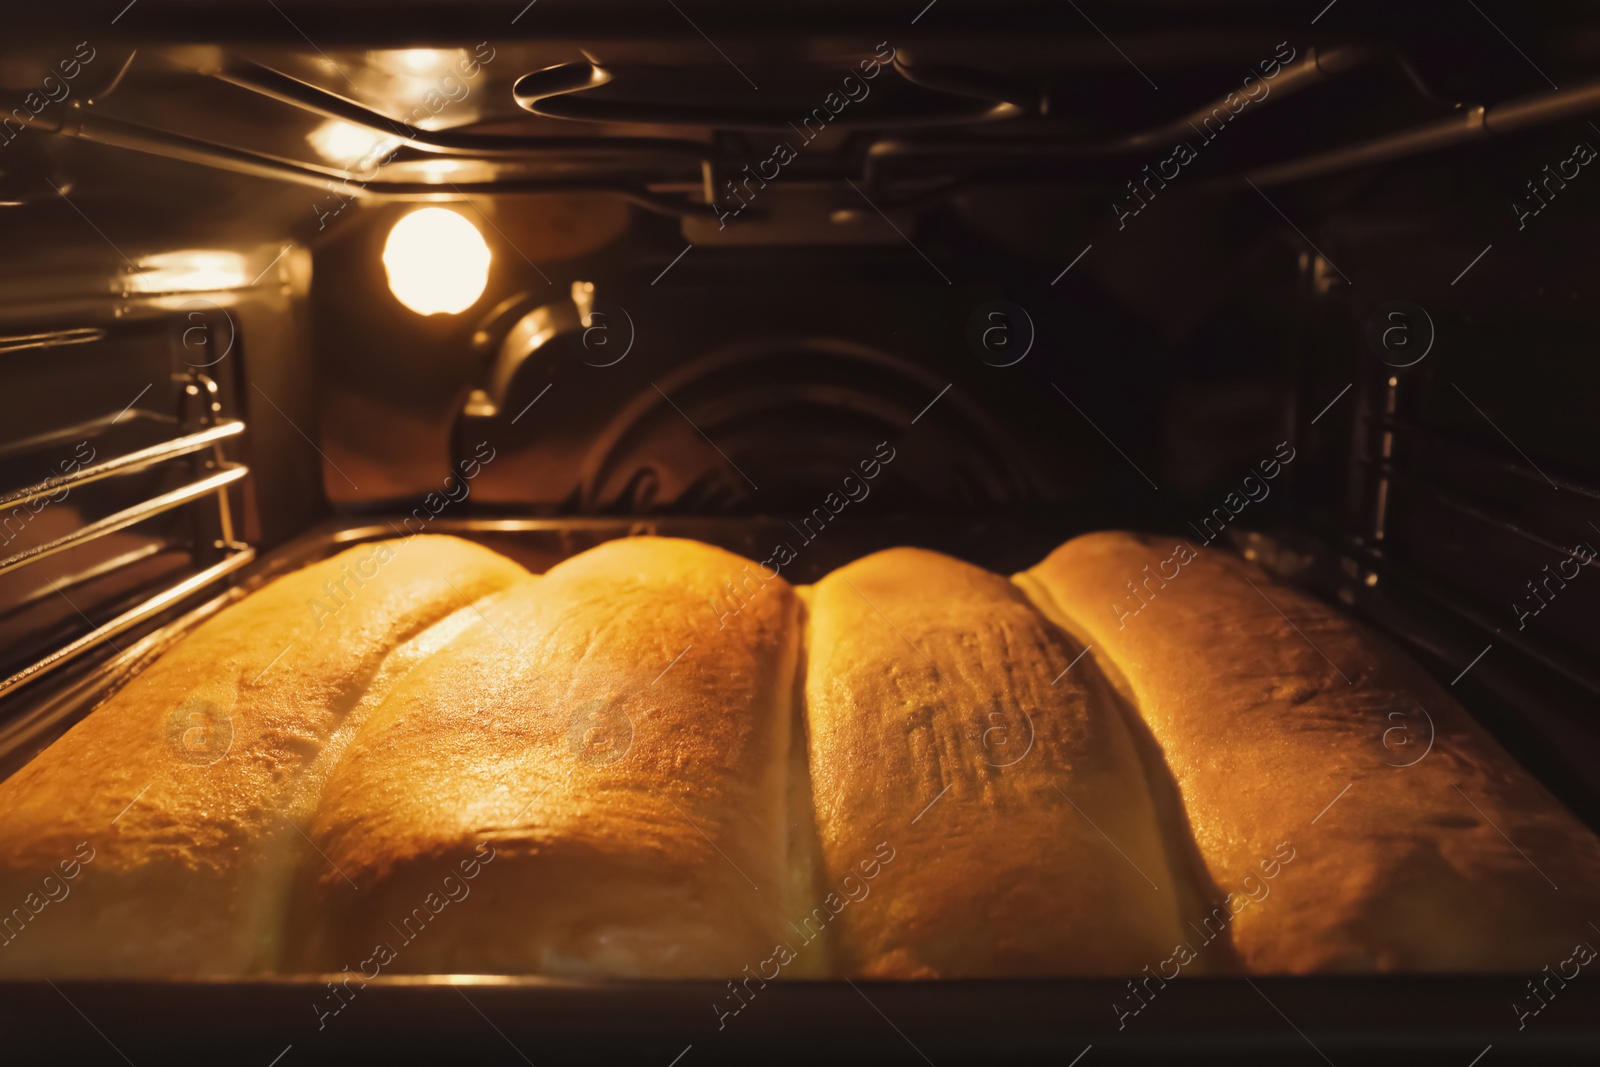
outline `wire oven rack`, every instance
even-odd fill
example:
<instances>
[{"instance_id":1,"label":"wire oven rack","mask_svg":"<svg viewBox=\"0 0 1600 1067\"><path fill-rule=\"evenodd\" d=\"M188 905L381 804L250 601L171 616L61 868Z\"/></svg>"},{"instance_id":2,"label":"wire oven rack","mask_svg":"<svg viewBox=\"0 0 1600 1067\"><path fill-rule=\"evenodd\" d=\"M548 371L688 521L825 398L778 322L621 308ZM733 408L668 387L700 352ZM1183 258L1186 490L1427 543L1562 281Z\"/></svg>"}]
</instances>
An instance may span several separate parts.
<instances>
[{"instance_id":1,"label":"wire oven rack","mask_svg":"<svg viewBox=\"0 0 1600 1067\"><path fill-rule=\"evenodd\" d=\"M184 391L197 413L180 436L58 475L0 496L0 514L94 483L141 472L191 456L195 475L191 481L142 500L55 537L0 559L0 576L21 569L62 552L78 548L156 516L208 499L214 503L215 535L206 539L200 532L205 524L196 522L195 565L200 569L124 610L109 621L92 627L0 681L0 701L122 634L168 611L254 560L255 548L237 538L228 490L250 474L246 465L228 460L224 446L246 432L243 420L222 417L216 381L193 371L184 376ZM81 342L80 331L8 339L34 348ZM90 577L99 577L107 567L100 565L90 574L49 582L58 592ZM13 732L14 722L0 732L0 748L6 747L7 734Z\"/></svg>"}]
</instances>

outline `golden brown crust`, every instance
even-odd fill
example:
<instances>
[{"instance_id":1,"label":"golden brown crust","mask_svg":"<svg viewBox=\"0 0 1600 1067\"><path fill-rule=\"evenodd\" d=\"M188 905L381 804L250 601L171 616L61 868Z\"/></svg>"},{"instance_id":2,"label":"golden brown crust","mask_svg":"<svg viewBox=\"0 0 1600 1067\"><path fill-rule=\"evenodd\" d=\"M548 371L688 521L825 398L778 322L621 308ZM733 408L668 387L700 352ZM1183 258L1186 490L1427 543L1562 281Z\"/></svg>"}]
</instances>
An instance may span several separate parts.
<instances>
[{"instance_id":1,"label":"golden brown crust","mask_svg":"<svg viewBox=\"0 0 1600 1067\"><path fill-rule=\"evenodd\" d=\"M1211 875L1222 892L1260 897L1259 904L1233 898L1232 936L1248 968L1256 972L1534 969L1565 956L1600 907L1600 843L1499 747L1427 674L1383 640L1321 603L1286 588L1235 558L1141 535L1099 532L1072 540L1017 580L1038 591L1120 680L1166 755ZM1284 841L1294 856L1269 879L1261 872Z\"/></svg>"},{"instance_id":2,"label":"golden brown crust","mask_svg":"<svg viewBox=\"0 0 1600 1067\"><path fill-rule=\"evenodd\" d=\"M1014 582L933 552L899 548L863 559L798 592L744 559L695 542L643 537L609 543L534 577L492 552L449 537L361 546L273 583L206 622L0 788L0 972L0 976L175 976L347 968L353 983L381 973L486 971L767 979L836 973L884 978L1224 971L1236 955L1251 972L1537 969L1564 956L1600 909L1600 845L1417 666L1358 624L1231 557L1113 532L1074 539Z\"/></svg>"},{"instance_id":3,"label":"golden brown crust","mask_svg":"<svg viewBox=\"0 0 1600 1067\"><path fill-rule=\"evenodd\" d=\"M275 965L281 921L282 867L312 804L301 779L345 718L375 685L395 673L384 665L409 639L526 572L493 552L454 538L428 536L360 546L281 578L208 620L0 787L0 898L9 908L52 878L62 898L8 928L0 952L0 975L154 976L250 973ZM74 877L64 881L60 864L81 861Z\"/></svg>"},{"instance_id":4,"label":"golden brown crust","mask_svg":"<svg viewBox=\"0 0 1600 1067\"><path fill-rule=\"evenodd\" d=\"M799 629L797 598L780 578L749 584L756 565L706 544L657 538L628 538L577 555L484 608L484 619L401 686L366 724L327 786L311 834L328 860L361 889L355 891L328 867L309 866L293 922L304 965L338 971L463 971L711 977L733 975L769 956L780 924L786 879L785 788ZM726 594L729 582L745 590L736 612ZM470 879L462 860L478 864Z\"/></svg>"},{"instance_id":5,"label":"golden brown crust","mask_svg":"<svg viewBox=\"0 0 1600 1067\"><path fill-rule=\"evenodd\" d=\"M815 918L835 929L844 972L881 978L1133 973L1168 954L1178 935L1173 879L1130 739L1102 679L1086 662L1065 673L1080 648L1043 618L1005 578L936 553L896 548L867 557L828 575L813 589L807 693L810 758L826 883L837 896Z\"/></svg>"}]
</instances>

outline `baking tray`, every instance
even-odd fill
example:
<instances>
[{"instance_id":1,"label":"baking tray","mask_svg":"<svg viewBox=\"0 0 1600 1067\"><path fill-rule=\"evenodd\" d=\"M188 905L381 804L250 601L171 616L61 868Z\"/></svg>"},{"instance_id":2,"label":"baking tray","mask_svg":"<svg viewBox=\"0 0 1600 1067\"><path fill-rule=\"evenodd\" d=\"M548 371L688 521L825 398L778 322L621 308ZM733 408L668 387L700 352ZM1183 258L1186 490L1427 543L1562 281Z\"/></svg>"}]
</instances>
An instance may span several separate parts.
<instances>
[{"instance_id":1,"label":"baking tray","mask_svg":"<svg viewBox=\"0 0 1600 1067\"><path fill-rule=\"evenodd\" d=\"M1134 990L1127 978L921 982L787 980L754 987L736 1015L727 982L550 979L495 976L383 976L336 996L333 974L191 981L0 981L0 1043L6 1062L101 1063L203 1062L287 1067L315 1063L539 1064L577 1062L692 1067L712 1063L1056 1064L1205 1062L1362 1065L1426 1061L1460 1065L1600 1062L1600 976L1580 974L1569 982L1543 985L1549 1006L1520 1020L1516 1010L1538 1005L1527 984L1546 974L1183 978ZM605 519L435 519L425 530L478 540L537 571L607 539L638 534L691 537L761 560L782 540L798 552L784 576L802 584L870 551L903 543L931 548L1007 573L1027 567L1077 531L1057 522L907 517L849 521L808 541L785 518ZM33 699L49 726L34 733L34 747L68 726L201 619L269 579L358 542L397 536L402 516L329 523L271 552L243 571L234 589L146 633L123 654L67 676Z\"/></svg>"},{"instance_id":2,"label":"baking tray","mask_svg":"<svg viewBox=\"0 0 1600 1067\"><path fill-rule=\"evenodd\" d=\"M868 1063L889 1065L1024 1064L1089 1067L1112 1063L1208 1063L1372 1067L1376 1064L1438 1064L1453 1067L1596 1063L1600 981L1582 973L1519 1032L1511 1004L1528 996L1521 977L1182 978L1170 983L1119 1030L1114 1006L1129 1003L1124 979L904 983L789 980L758 990L741 1013L720 1027L713 1009L729 995L721 982L625 981L585 982L470 977L382 978L354 992L344 1009L320 1029L317 1008L330 996L321 976L260 981L0 983L0 1042L10 1063L164 1064L175 1061L289 1067L311 1064L556 1064L623 1063L653 1067L705 1067L709 1064Z\"/></svg>"}]
</instances>

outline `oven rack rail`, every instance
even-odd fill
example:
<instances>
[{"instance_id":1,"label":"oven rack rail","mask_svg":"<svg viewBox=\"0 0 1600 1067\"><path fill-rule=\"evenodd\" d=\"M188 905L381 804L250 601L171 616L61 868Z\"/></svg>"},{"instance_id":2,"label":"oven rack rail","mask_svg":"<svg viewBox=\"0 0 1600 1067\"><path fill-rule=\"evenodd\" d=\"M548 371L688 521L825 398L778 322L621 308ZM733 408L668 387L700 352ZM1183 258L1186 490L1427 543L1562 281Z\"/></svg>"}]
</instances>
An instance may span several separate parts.
<instances>
[{"instance_id":1,"label":"oven rack rail","mask_svg":"<svg viewBox=\"0 0 1600 1067\"><path fill-rule=\"evenodd\" d=\"M402 163L388 174L357 174L351 169L288 158L117 117L86 101L83 107L19 119L48 133L237 173L297 184L356 198L432 199L438 184L408 175L406 164L446 157L494 169L495 177L455 182L451 187L459 196L582 190L612 192L647 210L674 216L715 218L722 198L717 185L753 159L741 134L768 126L765 119L752 127L728 116L662 113L661 108L609 116L663 129L704 129L721 135L708 140L676 136L526 136L461 129L427 130L400 123L363 103L252 61L229 58L194 73L311 115L336 119L397 142L382 164ZM1124 162L1222 108L1225 96L1152 127L1093 142L1027 133L1008 136L951 132L967 125L959 116L918 136L890 136L894 129L878 129L846 151L800 164L798 173L815 180L857 183L887 207L918 208L975 184L1031 184L1042 180L1087 186L1115 184ZM1210 186L1234 189L1287 184L1519 134L1600 111L1600 79L1487 104L1462 101L1433 118L1317 152L1298 153L1209 179ZM1443 101L1402 51L1359 42L1308 51L1284 70L1274 102L1312 85L1344 79L1360 68L1383 62L1402 72L1416 98L1442 105ZM983 120L1041 119L1054 112L1047 94L991 72L920 71L897 58L892 67L910 83L992 103ZM545 114L551 99L566 100L610 79L595 68L563 75L563 92L525 103ZM552 159L576 163L551 172Z\"/></svg>"},{"instance_id":2,"label":"oven rack rail","mask_svg":"<svg viewBox=\"0 0 1600 1067\"><path fill-rule=\"evenodd\" d=\"M1417 418L1398 414L1399 383L1391 376L1383 387L1375 410L1358 415L1362 426L1353 442L1368 441L1367 448L1352 455L1353 466L1363 474L1366 516L1356 529L1342 532L1343 550L1361 561L1366 568L1402 582L1454 618L1463 621L1486 640L1503 643L1596 698L1600 698L1600 675L1586 659L1519 636L1491 619L1481 603L1473 604L1471 595L1448 590L1439 581L1425 578L1389 549L1391 497L1398 487L1412 499L1424 499L1488 530L1503 534L1531 547L1587 565L1575 551L1530 528L1527 522L1492 504L1466 499L1458 487L1445 484L1417 464L1424 449L1438 448L1472 461L1478 468L1522 486L1556 488L1583 501L1600 501L1600 487L1558 471L1552 476L1531 462L1510 461L1460 437L1446 438Z\"/></svg>"},{"instance_id":3,"label":"oven rack rail","mask_svg":"<svg viewBox=\"0 0 1600 1067\"><path fill-rule=\"evenodd\" d=\"M53 539L0 559L0 576L24 568L63 551L76 548L156 516L209 497L214 499L219 537L209 546L196 545L197 567L203 552L222 552L221 558L124 610L109 621L92 628L0 681L1 699L82 656L96 646L151 619L248 564L256 557L255 547L236 539L229 489L249 475L249 466L228 460L223 443L241 437L247 426L242 420L218 417L217 385L203 375L190 374L185 393L202 400L204 428L0 495L0 513L102 480L137 473L171 461L208 452L202 474L180 486L147 498ZM79 584L73 577L49 584L60 593L62 585ZM102 567L88 576L100 578Z\"/></svg>"}]
</instances>

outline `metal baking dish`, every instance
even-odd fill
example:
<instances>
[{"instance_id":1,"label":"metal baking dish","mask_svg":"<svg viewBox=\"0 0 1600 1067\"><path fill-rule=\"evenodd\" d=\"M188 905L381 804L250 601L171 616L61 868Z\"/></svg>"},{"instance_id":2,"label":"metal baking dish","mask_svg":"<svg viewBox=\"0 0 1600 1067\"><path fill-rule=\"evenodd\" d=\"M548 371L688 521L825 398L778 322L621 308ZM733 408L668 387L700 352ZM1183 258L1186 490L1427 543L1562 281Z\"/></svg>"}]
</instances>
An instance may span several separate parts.
<instances>
[{"instance_id":1,"label":"metal baking dish","mask_svg":"<svg viewBox=\"0 0 1600 1067\"><path fill-rule=\"evenodd\" d=\"M311 1063L477 1063L622 1062L688 1067L711 1063L831 1061L946 1064L1164 1062L1197 1052L1203 1059L1284 1064L1440 1062L1450 1064L1593 1063L1600 1059L1600 982L1579 977L1551 985L1547 973L1523 975L1182 978L1165 983L1114 978L903 983L796 980L738 986L712 981L584 981L502 976L383 976L360 985L330 974L191 981L0 981L0 1043L12 1062L206 1062L288 1067ZM784 576L802 584L870 551L902 543L929 547L1009 573L1032 564L1075 531L1058 523L900 518L858 520L808 541L784 519L440 519L425 528L477 540L538 571L604 540L638 534L692 537L759 559L786 540L799 554ZM400 517L329 523L244 567L235 588L159 625L112 658L66 670L19 716L33 725L1 755L8 771L92 708L197 622L267 580L358 542L404 534ZM1528 983L1541 982L1549 1006L1519 1021L1516 1008L1536 1005Z\"/></svg>"},{"instance_id":2,"label":"metal baking dish","mask_svg":"<svg viewBox=\"0 0 1600 1067\"><path fill-rule=\"evenodd\" d=\"M380 978L353 992L343 1010L319 1028L319 1010L331 995L324 975L248 981L0 983L0 1034L12 1062L133 1063L204 1062L286 1067L315 1063L466 1064L630 1063L666 1067L803 1062L949 1065L1031 1063L1084 1067L1107 1063L1180 1063L1361 1064L1593 1064L1600 1053L1600 988L1579 976L1519 1033L1511 1004L1527 995L1524 976L1454 977L1182 978L1170 983L1119 1031L1114 1007L1130 1003L1125 979L897 983L794 980L755 989L745 1009L719 1029L716 1012L730 994L721 982L568 981L468 976Z\"/></svg>"}]
</instances>

